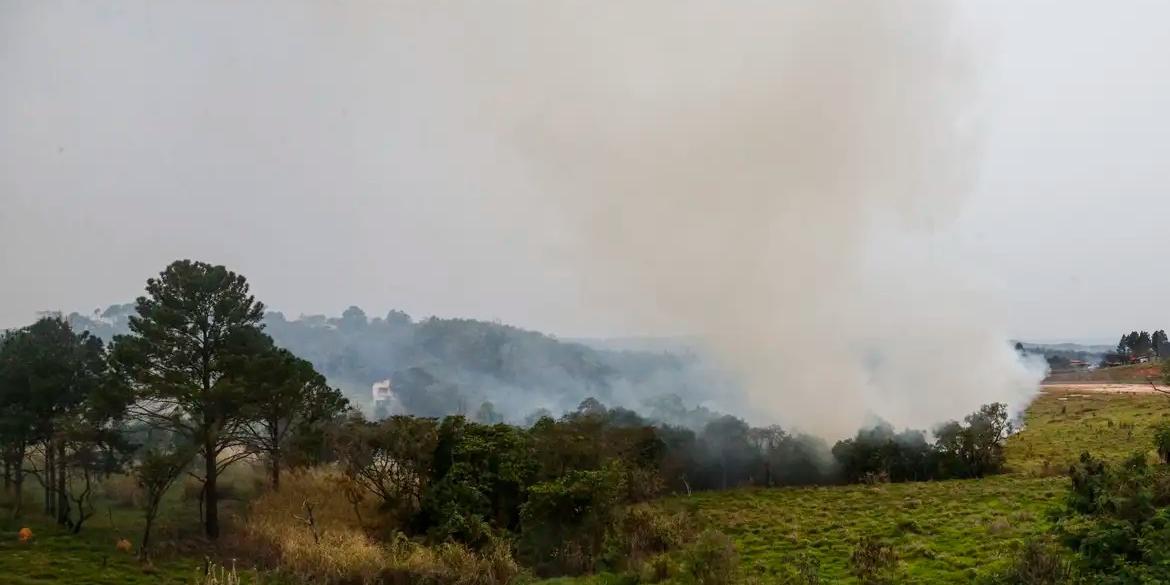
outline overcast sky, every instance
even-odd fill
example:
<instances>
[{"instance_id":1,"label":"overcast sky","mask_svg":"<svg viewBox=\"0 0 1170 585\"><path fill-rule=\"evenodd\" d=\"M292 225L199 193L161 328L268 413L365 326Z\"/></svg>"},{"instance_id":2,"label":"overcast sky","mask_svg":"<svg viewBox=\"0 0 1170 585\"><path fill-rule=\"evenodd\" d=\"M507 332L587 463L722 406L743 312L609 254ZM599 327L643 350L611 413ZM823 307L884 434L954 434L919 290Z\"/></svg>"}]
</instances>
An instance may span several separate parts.
<instances>
[{"instance_id":1,"label":"overcast sky","mask_svg":"<svg viewBox=\"0 0 1170 585\"><path fill-rule=\"evenodd\" d=\"M41 310L86 311L135 298L147 278L178 257L226 264L247 276L264 303L287 314L337 313L353 303L376 315L396 307L412 314L494 319L568 336L617 336L644 333L587 301L587 279L557 210L516 194L532 188L505 139L476 124L476 107L463 102L464 36L508 35L507 15L525 10L523 1L430 12L417 3L295 2L0 2L0 326L22 325ZM1038 340L1113 340L1121 330L1170 327L1170 241L1164 231L1170 216L1170 36L1165 33L1170 3L1155 1L971 1L962 5L960 21L970 32L982 133L977 177L958 219L936 228L960 250L962 261L999 300L1017 337Z\"/></svg>"}]
</instances>

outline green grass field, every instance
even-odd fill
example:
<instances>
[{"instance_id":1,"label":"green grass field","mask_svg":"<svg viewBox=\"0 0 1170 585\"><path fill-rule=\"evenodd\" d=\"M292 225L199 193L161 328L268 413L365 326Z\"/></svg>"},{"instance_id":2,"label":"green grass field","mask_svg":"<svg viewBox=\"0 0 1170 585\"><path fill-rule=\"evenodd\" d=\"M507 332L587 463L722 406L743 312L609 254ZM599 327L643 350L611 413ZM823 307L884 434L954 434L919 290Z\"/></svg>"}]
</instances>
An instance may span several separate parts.
<instances>
[{"instance_id":1,"label":"green grass field","mask_svg":"<svg viewBox=\"0 0 1170 585\"><path fill-rule=\"evenodd\" d=\"M163 555L150 569L144 569L131 554L116 551L115 544L120 533L107 527L92 527L84 529L80 535L67 534L49 523L33 519L17 522L6 518L0 525L6 537L0 542L0 583L7 585L78 584L112 585L157 583L166 584L186 584L192 582L200 566L197 559ZM26 525L34 531L34 538L28 543L20 543L16 535L18 530Z\"/></svg>"},{"instance_id":2,"label":"green grass field","mask_svg":"<svg viewBox=\"0 0 1170 585\"><path fill-rule=\"evenodd\" d=\"M732 490L665 499L661 506L690 509L702 523L727 533L736 543L744 570L764 577L798 563L802 557L817 561L824 583L849 583L848 560L854 543L862 536L876 536L896 548L904 583L962 583L1004 564L1025 540L1048 530L1047 511L1063 501L1067 480L1061 476L1083 450L1115 461L1135 451L1151 451L1151 427L1170 416L1170 398L1157 394L1087 394L1073 389L1044 392L1028 409L1023 430L1010 438L1007 448L1009 473L985 479L861 486ZM78 537L63 534L37 517L38 498L30 498L28 521L12 522L1 508L0 583L18 585L75 584L191 583L204 558L195 549L162 551L153 569L146 571L129 555L118 553L113 545L119 536L136 540L141 526L136 512L128 509L114 511L113 524L103 508ZM162 537L198 533L194 509L173 497L163 522ZM37 534L31 543L20 544L15 533L26 524ZM604 577L558 582L604 582ZM241 571L248 583L256 581L249 572Z\"/></svg>"},{"instance_id":3,"label":"green grass field","mask_svg":"<svg viewBox=\"0 0 1170 585\"><path fill-rule=\"evenodd\" d=\"M688 507L709 525L729 534L737 545L745 570L765 575L795 565L803 555L820 563L822 578L832 583L849 583L848 561L854 544L860 536L875 536L895 547L906 583L964 583L981 573L1001 567L1027 538L1048 530L1047 510L1062 503L1068 480L1061 476L1084 450L1115 461L1135 451L1152 452L1151 427L1170 415L1170 398L1156 394L1084 394L1074 390L1044 392L1027 411L1024 429L1008 440L1009 474L984 479L878 485L807 488L753 489L706 493L668 500L664 505Z\"/></svg>"},{"instance_id":4,"label":"green grass field","mask_svg":"<svg viewBox=\"0 0 1170 585\"><path fill-rule=\"evenodd\" d=\"M0 585L123 585L142 584L185 585L198 582L206 562L206 547L199 539L200 529L198 511L192 503L180 500L181 487L172 488L161 509L152 540L158 544L150 567L145 567L131 554L116 550L117 540L124 538L137 545L142 532L143 520L140 511L128 506L110 505L109 501L99 502L96 515L87 521L79 535L71 534L57 526L41 512L42 500L33 485L26 485L25 514L20 520L14 520L6 502L0 508ZM243 504L238 501L227 501L222 516L231 523ZM256 573L239 566L237 572L245 583L257 583ZM28 543L20 543L17 532L24 527L31 528L34 536ZM230 551L220 551L215 555L230 566ZM26 484L36 484L30 477Z\"/></svg>"}]
</instances>

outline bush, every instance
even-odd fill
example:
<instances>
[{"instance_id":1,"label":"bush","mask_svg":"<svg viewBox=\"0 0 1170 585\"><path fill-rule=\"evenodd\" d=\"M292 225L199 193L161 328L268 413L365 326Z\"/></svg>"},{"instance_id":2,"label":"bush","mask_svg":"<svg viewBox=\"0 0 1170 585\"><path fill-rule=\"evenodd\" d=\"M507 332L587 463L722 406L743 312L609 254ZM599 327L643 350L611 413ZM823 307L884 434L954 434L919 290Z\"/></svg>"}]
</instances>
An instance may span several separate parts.
<instances>
[{"instance_id":1,"label":"bush","mask_svg":"<svg viewBox=\"0 0 1170 585\"><path fill-rule=\"evenodd\" d=\"M542 575L565 574L577 574L596 570L599 557L621 510L621 501L626 489L624 471L620 464L611 464L605 468L594 471L571 471L556 480L533 485L529 490L528 500L521 509L521 526L520 549L522 554Z\"/></svg>"},{"instance_id":2,"label":"bush","mask_svg":"<svg viewBox=\"0 0 1170 585\"><path fill-rule=\"evenodd\" d=\"M296 582L317 585L367 585L421 583L440 585L500 585L512 582L521 574L521 569L513 559L508 542L493 539L478 552L459 544L448 543L431 548L411 541L399 533L386 541L376 540L364 530L350 501L338 495L340 474L318 469L288 475L278 492L267 492L252 503L242 539L233 548ZM368 523L377 517L376 502L360 502Z\"/></svg>"},{"instance_id":3,"label":"bush","mask_svg":"<svg viewBox=\"0 0 1170 585\"><path fill-rule=\"evenodd\" d=\"M694 540L695 532L691 518L686 512L666 512L646 504L638 504L627 508L620 512L606 539L604 559L608 568L618 570L639 569L647 559L659 557L665 553L682 548L686 544Z\"/></svg>"},{"instance_id":4,"label":"bush","mask_svg":"<svg viewBox=\"0 0 1170 585\"><path fill-rule=\"evenodd\" d=\"M996 585L1064 585L1077 582L1077 577L1073 566L1052 543L1034 540L1026 543L1024 547L1014 559L1009 567L991 578L989 582Z\"/></svg>"},{"instance_id":5,"label":"bush","mask_svg":"<svg viewBox=\"0 0 1170 585\"><path fill-rule=\"evenodd\" d=\"M695 543L685 551L685 565L690 577L699 585L726 585L735 581L737 574L738 556L732 542L726 535L714 530L708 530L700 534Z\"/></svg>"},{"instance_id":6,"label":"bush","mask_svg":"<svg viewBox=\"0 0 1170 585\"><path fill-rule=\"evenodd\" d=\"M893 548L871 537L862 537L855 547L850 559L851 572L862 585L884 585L898 582L896 576L897 556Z\"/></svg>"},{"instance_id":7,"label":"bush","mask_svg":"<svg viewBox=\"0 0 1170 585\"><path fill-rule=\"evenodd\" d=\"M1154 430L1154 445L1159 457L1163 463L1170 464L1170 423L1165 422L1156 426Z\"/></svg>"},{"instance_id":8,"label":"bush","mask_svg":"<svg viewBox=\"0 0 1170 585\"><path fill-rule=\"evenodd\" d=\"M1134 454L1121 465L1111 466L1085 453L1070 471L1070 488L1064 510L1057 514L1056 529L1064 544L1076 553L1080 569L1088 580L1095 582L1138 583L1170 582L1170 557L1164 544L1170 537L1170 470L1165 466L1152 466L1147 463L1146 454L1140 452Z\"/></svg>"},{"instance_id":9,"label":"bush","mask_svg":"<svg viewBox=\"0 0 1170 585\"><path fill-rule=\"evenodd\" d=\"M643 583L658 583L664 581L673 575L678 574L679 572L677 565L670 555L664 553L656 555L644 560L638 565L636 573L638 582Z\"/></svg>"}]
</instances>

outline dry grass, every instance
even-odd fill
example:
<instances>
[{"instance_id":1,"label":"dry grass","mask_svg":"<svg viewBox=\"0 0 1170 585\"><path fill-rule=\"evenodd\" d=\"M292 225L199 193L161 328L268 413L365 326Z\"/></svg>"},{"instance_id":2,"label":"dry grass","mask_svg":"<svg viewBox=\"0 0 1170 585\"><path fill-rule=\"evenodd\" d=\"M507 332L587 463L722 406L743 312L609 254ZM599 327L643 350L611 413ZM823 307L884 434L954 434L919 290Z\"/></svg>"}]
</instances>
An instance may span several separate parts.
<instances>
[{"instance_id":1,"label":"dry grass","mask_svg":"<svg viewBox=\"0 0 1170 585\"><path fill-rule=\"evenodd\" d=\"M336 473L322 469L290 474L279 492L267 492L252 503L239 548L299 582L321 585L350 584L370 585L386 583L427 583L461 585L501 585L512 581L521 573L506 543L496 543L476 553L459 544L444 544L431 548L412 541L399 534L384 542L369 536L379 517L372 503L359 503L356 508L344 495L344 480Z\"/></svg>"},{"instance_id":2,"label":"dry grass","mask_svg":"<svg viewBox=\"0 0 1170 585\"><path fill-rule=\"evenodd\" d=\"M103 481L99 486L99 497L104 497L113 508L141 510L143 504L143 494L133 478L127 475L113 475Z\"/></svg>"}]
</instances>

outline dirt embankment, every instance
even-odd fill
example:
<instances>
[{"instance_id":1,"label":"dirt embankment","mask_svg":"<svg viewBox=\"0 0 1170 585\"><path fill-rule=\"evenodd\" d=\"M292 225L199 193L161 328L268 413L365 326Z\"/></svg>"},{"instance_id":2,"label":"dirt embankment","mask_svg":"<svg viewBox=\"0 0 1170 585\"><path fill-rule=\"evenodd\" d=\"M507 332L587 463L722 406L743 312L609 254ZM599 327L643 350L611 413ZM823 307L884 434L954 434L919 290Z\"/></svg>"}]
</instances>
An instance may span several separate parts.
<instances>
[{"instance_id":1,"label":"dirt embankment","mask_svg":"<svg viewBox=\"0 0 1170 585\"><path fill-rule=\"evenodd\" d=\"M1095 369L1086 371L1053 372L1044 380L1044 384L1055 384L1070 383L1074 384L1087 383L1126 384L1148 384L1148 378L1160 382L1162 375L1162 362L1148 363Z\"/></svg>"},{"instance_id":2,"label":"dirt embankment","mask_svg":"<svg viewBox=\"0 0 1170 585\"><path fill-rule=\"evenodd\" d=\"M1054 383L1046 381L1041 385L1042 391L1053 392L1105 393L1153 393L1157 391L1147 382L1139 384L1106 383L1094 382L1063 383L1059 382ZM1157 389L1169 393L1170 388L1158 383Z\"/></svg>"}]
</instances>

